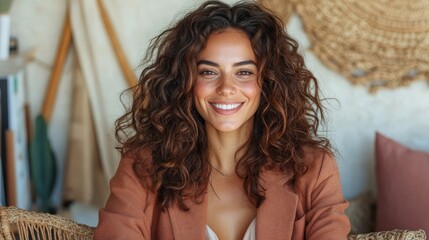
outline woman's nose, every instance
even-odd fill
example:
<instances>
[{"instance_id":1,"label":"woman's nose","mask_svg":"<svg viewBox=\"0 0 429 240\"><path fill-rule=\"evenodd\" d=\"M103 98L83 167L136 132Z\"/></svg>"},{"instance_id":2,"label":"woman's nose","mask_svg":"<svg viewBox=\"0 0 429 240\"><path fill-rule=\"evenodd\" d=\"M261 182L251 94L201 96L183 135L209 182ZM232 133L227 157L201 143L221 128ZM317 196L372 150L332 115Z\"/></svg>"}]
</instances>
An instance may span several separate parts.
<instances>
[{"instance_id":1,"label":"woman's nose","mask_svg":"<svg viewBox=\"0 0 429 240\"><path fill-rule=\"evenodd\" d=\"M231 77L227 76L222 76L220 80L219 79L219 84L217 88L217 92L219 95L223 95L234 94L235 92L235 87L233 83L233 79Z\"/></svg>"}]
</instances>

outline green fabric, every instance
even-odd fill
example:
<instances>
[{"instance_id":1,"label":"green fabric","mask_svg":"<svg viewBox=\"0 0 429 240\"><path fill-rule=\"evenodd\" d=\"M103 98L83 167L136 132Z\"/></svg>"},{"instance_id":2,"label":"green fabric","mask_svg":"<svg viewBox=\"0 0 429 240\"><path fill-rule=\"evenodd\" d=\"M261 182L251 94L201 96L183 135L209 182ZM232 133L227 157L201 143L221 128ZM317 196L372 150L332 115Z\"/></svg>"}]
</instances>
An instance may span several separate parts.
<instances>
[{"instance_id":1,"label":"green fabric","mask_svg":"<svg viewBox=\"0 0 429 240\"><path fill-rule=\"evenodd\" d=\"M41 210L45 212L50 212L54 211L50 198L55 184L56 172L56 163L55 159L48 137L48 133L47 124L45 120L41 114L36 119L35 129L35 133L30 148L30 160L31 176L33 184L37 197L40 198L41 204Z\"/></svg>"}]
</instances>

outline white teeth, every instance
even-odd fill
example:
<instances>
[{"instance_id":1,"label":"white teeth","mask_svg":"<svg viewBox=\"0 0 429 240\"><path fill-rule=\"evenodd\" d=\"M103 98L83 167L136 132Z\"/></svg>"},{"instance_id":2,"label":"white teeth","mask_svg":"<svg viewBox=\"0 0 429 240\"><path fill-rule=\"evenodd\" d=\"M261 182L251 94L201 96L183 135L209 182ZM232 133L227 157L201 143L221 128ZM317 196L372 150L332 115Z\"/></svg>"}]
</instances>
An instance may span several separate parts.
<instances>
[{"instance_id":1,"label":"white teeth","mask_svg":"<svg viewBox=\"0 0 429 240\"><path fill-rule=\"evenodd\" d=\"M240 106L241 104L239 103L237 104L211 104L215 107L223 110L229 110L234 109Z\"/></svg>"}]
</instances>

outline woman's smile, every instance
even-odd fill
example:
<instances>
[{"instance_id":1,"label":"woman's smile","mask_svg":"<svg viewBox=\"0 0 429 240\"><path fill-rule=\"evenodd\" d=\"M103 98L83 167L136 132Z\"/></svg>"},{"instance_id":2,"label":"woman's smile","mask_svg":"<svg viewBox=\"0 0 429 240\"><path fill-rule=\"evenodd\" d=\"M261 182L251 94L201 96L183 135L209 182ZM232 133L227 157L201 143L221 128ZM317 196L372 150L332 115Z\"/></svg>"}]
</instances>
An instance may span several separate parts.
<instances>
[{"instance_id":1,"label":"woman's smile","mask_svg":"<svg viewBox=\"0 0 429 240\"><path fill-rule=\"evenodd\" d=\"M227 103L229 104L223 103L211 103L215 111L221 114L228 115L233 114L239 111L243 103Z\"/></svg>"}]
</instances>

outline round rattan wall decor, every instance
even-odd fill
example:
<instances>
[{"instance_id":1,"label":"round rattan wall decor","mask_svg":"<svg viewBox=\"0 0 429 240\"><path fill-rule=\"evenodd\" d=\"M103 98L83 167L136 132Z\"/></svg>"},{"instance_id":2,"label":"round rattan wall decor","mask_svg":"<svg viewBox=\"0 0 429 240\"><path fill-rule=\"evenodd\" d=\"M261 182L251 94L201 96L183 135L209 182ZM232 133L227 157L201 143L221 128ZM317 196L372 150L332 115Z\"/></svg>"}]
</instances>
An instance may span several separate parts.
<instances>
[{"instance_id":1,"label":"round rattan wall decor","mask_svg":"<svg viewBox=\"0 0 429 240\"><path fill-rule=\"evenodd\" d=\"M312 44L312 51L328 66L346 76L351 82L368 86L371 91L382 87L393 88L407 85L412 81L418 79L429 79L429 0L418 0L412 1L400 0L301 0L296 2L296 9L302 20L306 31Z\"/></svg>"},{"instance_id":2,"label":"round rattan wall decor","mask_svg":"<svg viewBox=\"0 0 429 240\"><path fill-rule=\"evenodd\" d=\"M294 7L293 6L293 2L297 0L259 0L260 3L264 6L275 12L282 20L285 25L289 20L290 16L292 15Z\"/></svg>"}]
</instances>

